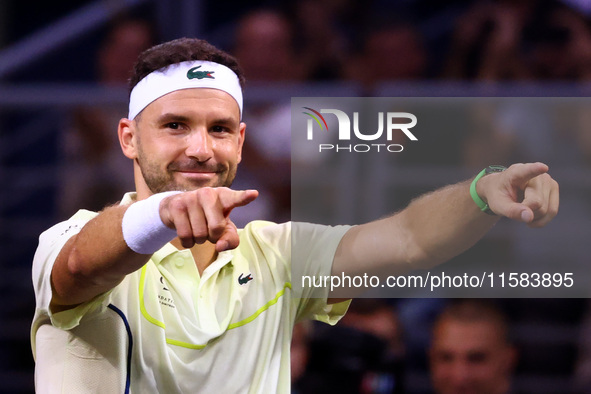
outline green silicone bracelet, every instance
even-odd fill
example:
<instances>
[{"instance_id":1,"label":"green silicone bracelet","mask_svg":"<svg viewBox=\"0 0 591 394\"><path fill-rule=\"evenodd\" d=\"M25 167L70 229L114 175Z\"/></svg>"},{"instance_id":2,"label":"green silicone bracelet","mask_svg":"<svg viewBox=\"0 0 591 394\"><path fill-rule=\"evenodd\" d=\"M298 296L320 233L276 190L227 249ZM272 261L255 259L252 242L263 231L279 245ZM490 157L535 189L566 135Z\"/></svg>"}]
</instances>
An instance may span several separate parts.
<instances>
[{"instance_id":1,"label":"green silicone bracelet","mask_svg":"<svg viewBox=\"0 0 591 394\"><path fill-rule=\"evenodd\" d=\"M487 203L483 201L477 193L476 190L476 185L477 181L485 175L486 175L486 169L483 169L474 179L471 184L470 189L470 193L473 200L480 209L483 212L487 213L492 212L489 207Z\"/></svg>"}]
</instances>

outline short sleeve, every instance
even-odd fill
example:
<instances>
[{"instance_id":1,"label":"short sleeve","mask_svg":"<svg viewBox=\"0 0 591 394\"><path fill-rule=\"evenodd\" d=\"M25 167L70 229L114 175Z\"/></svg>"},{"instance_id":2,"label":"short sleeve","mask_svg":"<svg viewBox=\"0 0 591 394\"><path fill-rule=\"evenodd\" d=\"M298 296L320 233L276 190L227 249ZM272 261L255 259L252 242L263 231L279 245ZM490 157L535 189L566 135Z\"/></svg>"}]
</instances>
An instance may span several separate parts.
<instances>
[{"instance_id":1,"label":"short sleeve","mask_svg":"<svg viewBox=\"0 0 591 394\"><path fill-rule=\"evenodd\" d=\"M293 222L292 226L291 243L291 263L292 287L295 298L299 299L296 321L304 319L313 319L334 325L345 313L350 303L350 300L335 304L326 304L329 295L327 286L316 287L312 286L306 286L304 278L329 278L332 271L332 266L336 250L342 238L352 226L328 226L306 223Z\"/></svg>"},{"instance_id":2,"label":"short sleeve","mask_svg":"<svg viewBox=\"0 0 591 394\"><path fill-rule=\"evenodd\" d=\"M59 223L41 234L33 262L32 277L36 300L36 308L35 319L33 323L33 331L37 322L45 317L49 318L53 326L62 329L67 330L77 326L84 315L101 303L105 295L101 295L90 301L69 310L57 313L52 313L49 307L52 299L51 273L55 262L61 250L70 238L79 233L86 223L98 214L93 212L82 210L67 221Z\"/></svg>"}]
</instances>

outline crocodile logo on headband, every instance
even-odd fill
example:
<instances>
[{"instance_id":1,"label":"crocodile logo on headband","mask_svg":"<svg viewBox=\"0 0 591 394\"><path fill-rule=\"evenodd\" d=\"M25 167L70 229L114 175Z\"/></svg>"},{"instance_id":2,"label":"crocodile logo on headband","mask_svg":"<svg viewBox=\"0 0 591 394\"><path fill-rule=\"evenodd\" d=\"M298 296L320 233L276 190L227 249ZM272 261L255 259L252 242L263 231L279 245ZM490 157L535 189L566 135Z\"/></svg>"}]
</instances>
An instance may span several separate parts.
<instances>
[{"instance_id":1,"label":"crocodile logo on headband","mask_svg":"<svg viewBox=\"0 0 591 394\"><path fill-rule=\"evenodd\" d=\"M201 65L192 68L188 70L187 74L187 78L190 79L200 79L209 78L214 79L216 78L212 75L215 71L198 71L198 70L201 66Z\"/></svg>"}]
</instances>

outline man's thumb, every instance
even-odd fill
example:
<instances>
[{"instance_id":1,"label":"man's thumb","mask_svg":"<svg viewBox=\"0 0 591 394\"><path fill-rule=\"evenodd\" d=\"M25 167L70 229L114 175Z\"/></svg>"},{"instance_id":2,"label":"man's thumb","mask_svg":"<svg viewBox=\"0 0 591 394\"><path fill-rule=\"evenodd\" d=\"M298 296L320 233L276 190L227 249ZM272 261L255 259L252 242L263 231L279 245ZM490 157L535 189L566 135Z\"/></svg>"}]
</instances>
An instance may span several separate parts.
<instances>
[{"instance_id":1,"label":"man's thumb","mask_svg":"<svg viewBox=\"0 0 591 394\"><path fill-rule=\"evenodd\" d=\"M534 219L534 215L532 210L524 204L518 203L510 203L504 209L500 209L494 212L503 215L511 219L522 222L526 223L530 223Z\"/></svg>"}]
</instances>

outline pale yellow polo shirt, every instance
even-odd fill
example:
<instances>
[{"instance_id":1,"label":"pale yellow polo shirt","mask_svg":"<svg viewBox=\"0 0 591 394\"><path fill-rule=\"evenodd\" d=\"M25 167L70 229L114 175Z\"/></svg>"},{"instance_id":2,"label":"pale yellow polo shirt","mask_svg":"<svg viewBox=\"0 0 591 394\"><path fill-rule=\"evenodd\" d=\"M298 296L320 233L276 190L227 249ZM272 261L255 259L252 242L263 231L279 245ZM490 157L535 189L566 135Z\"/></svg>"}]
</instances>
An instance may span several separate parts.
<instances>
[{"instance_id":1,"label":"pale yellow polo shirt","mask_svg":"<svg viewBox=\"0 0 591 394\"><path fill-rule=\"evenodd\" d=\"M49 310L51 295L50 275L53 263L64 244L97 214L89 211L80 211L69 220L53 227L41 235L33 266L33 281L37 302L31 335L32 347L36 362L35 381L37 393L285 393L290 391L290 344L294 321L311 318L333 324L345 313L348 303L326 305L326 299L307 298L305 294L296 294L291 283L291 244L307 252L303 272L310 275L330 275L333 256L340 240L349 227L345 226L330 227L300 223L277 224L260 221L252 222L239 232L240 244L235 250L222 252L200 277L190 250L178 250L169 243L154 254L146 265L128 276L113 290L71 310L53 314ZM122 203L129 203L133 195L127 194Z\"/></svg>"}]
</instances>

